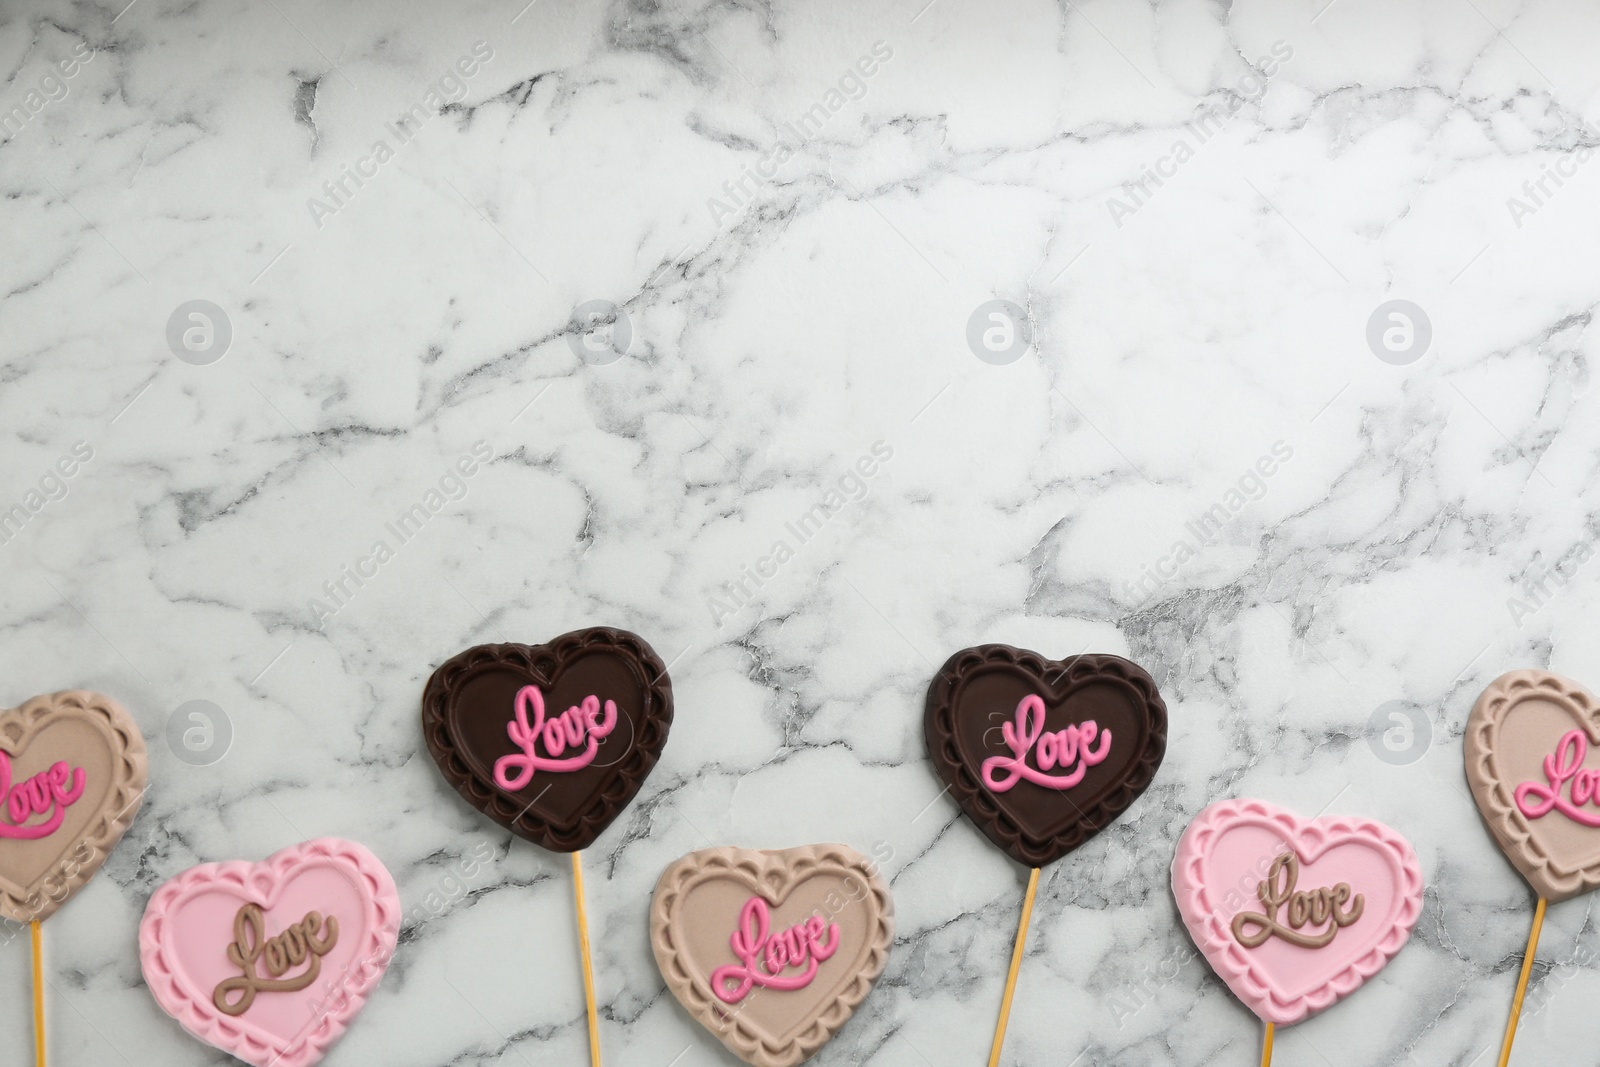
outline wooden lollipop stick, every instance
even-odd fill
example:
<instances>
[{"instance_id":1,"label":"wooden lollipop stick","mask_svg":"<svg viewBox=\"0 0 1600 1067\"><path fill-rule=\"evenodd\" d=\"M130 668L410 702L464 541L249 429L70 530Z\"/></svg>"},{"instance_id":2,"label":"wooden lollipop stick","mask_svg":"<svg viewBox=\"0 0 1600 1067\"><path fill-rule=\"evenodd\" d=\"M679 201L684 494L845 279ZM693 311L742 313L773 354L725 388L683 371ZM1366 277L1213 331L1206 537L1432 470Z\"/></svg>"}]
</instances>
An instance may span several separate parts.
<instances>
[{"instance_id":1,"label":"wooden lollipop stick","mask_svg":"<svg viewBox=\"0 0 1600 1067\"><path fill-rule=\"evenodd\" d=\"M1275 1023L1267 1022L1265 1026L1261 1067L1270 1067L1273 1049L1275 1030Z\"/></svg>"},{"instance_id":2,"label":"wooden lollipop stick","mask_svg":"<svg viewBox=\"0 0 1600 1067\"><path fill-rule=\"evenodd\" d=\"M1023 904L1019 926L1002 1000L1002 1004L989 1061L989 1067L998 1067L1013 997L1036 893L1040 869L1034 868L1031 872Z\"/></svg>"},{"instance_id":3,"label":"wooden lollipop stick","mask_svg":"<svg viewBox=\"0 0 1600 1067\"><path fill-rule=\"evenodd\" d=\"M571 855L573 872L577 922L586 999L589 1040L592 1067L601 1067L601 1056L596 1002L595 998L590 939L587 921L581 857L581 851L573 851Z\"/></svg>"},{"instance_id":4,"label":"wooden lollipop stick","mask_svg":"<svg viewBox=\"0 0 1600 1067\"><path fill-rule=\"evenodd\" d=\"M36 1067L46 1067L46 1043L44 1005L44 990L41 923L35 920L31 925L33 977L33 999L36 1054Z\"/></svg>"},{"instance_id":5,"label":"wooden lollipop stick","mask_svg":"<svg viewBox=\"0 0 1600 1067\"><path fill-rule=\"evenodd\" d=\"M1526 949L1497 1067L1507 1067L1540 935L1547 905L1547 900L1541 897L1537 902L1532 927Z\"/></svg>"}]
</instances>

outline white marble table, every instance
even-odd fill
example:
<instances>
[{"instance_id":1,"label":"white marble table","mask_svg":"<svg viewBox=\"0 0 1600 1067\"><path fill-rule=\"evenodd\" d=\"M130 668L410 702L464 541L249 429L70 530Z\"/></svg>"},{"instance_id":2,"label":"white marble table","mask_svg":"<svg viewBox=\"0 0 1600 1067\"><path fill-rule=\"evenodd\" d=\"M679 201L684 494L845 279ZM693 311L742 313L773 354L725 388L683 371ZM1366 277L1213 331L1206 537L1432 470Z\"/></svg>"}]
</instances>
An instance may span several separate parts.
<instances>
[{"instance_id":1,"label":"white marble table","mask_svg":"<svg viewBox=\"0 0 1600 1067\"><path fill-rule=\"evenodd\" d=\"M587 857L607 1064L688 1067L734 1062L666 996L645 937L647 894L669 860L710 843L773 847L832 839L888 854L901 930L884 982L817 1064L984 1063L1025 878L941 797L920 738L921 697L934 667L955 648L994 639L1064 655L1092 648L1129 655L1152 669L1172 709L1172 746L1154 786L1116 827L1045 873L1005 1062L1153 1067L1256 1063L1257 1025L1191 952L1168 889L1174 841L1204 803L1236 794L1385 820L1412 838L1430 883L1414 940L1366 990L1279 1039L1279 1066L1493 1063L1529 921L1531 894L1493 846L1464 790L1459 735L1474 695L1505 668L1542 665L1600 684L1595 505L1596 127L1600 11L1572 2L886 3L427 5L113 2L11 5L0 18L0 513L0 702L74 685L117 693L151 737L153 792L104 874L47 926L53 1066L221 1063L157 1010L139 978L134 929L149 894L181 869L332 833L367 842L395 872L408 915L395 968L328 1065L582 1064L586 1045L566 864L494 828L450 793L420 745L417 699L432 665L474 642L541 639L593 622L636 629L670 661L680 712L660 768ZM1515 1063L1576 1063L1600 1042L1591 901L1552 907ZM29 1030L26 945L0 945L0 1060L21 1063ZM224 753L169 745L168 722L189 701L207 701L232 732ZM467 480L450 472L475 447L493 458Z\"/></svg>"}]
</instances>

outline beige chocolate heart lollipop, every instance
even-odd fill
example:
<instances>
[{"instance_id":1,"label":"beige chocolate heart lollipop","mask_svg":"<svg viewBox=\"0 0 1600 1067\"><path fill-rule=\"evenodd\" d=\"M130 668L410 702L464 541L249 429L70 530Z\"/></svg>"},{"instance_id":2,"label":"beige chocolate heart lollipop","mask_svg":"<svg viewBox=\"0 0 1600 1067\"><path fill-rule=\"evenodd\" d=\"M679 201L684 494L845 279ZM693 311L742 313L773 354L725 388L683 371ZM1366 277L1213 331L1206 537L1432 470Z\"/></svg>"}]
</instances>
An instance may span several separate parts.
<instances>
[{"instance_id":1,"label":"beige chocolate heart lollipop","mask_svg":"<svg viewBox=\"0 0 1600 1067\"><path fill-rule=\"evenodd\" d=\"M133 718L111 697L88 691L66 691L32 698L22 706L0 713L0 915L20 923L40 922L50 916L89 880L133 821L144 795L148 761L143 739Z\"/></svg>"},{"instance_id":2,"label":"beige chocolate heart lollipop","mask_svg":"<svg viewBox=\"0 0 1600 1067\"><path fill-rule=\"evenodd\" d=\"M1518 670L1498 677L1477 700L1469 717L1464 743L1467 778L1483 819L1507 856L1542 899L1558 902L1600 887L1600 703L1578 683L1543 670Z\"/></svg>"},{"instance_id":3,"label":"beige chocolate heart lollipop","mask_svg":"<svg viewBox=\"0 0 1600 1067\"><path fill-rule=\"evenodd\" d=\"M670 990L686 1010L734 1053L757 1067L791 1067L810 1057L844 1025L884 969L893 934L892 898L887 883L869 859L843 845L823 844L776 851L757 851L728 847L696 851L671 864L661 876L653 898L650 929L657 962Z\"/></svg>"},{"instance_id":4,"label":"beige chocolate heart lollipop","mask_svg":"<svg viewBox=\"0 0 1600 1067\"><path fill-rule=\"evenodd\" d=\"M1561 901L1600 887L1600 743L1600 704L1579 684L1547 670L1519 670L1497 677L1476 701L1468 720L1464 741L1465 773L1482 817L1503 851L1539 895L1498 1063L1508 1063L1548 903Z\"/></svg>"}]
</instances>

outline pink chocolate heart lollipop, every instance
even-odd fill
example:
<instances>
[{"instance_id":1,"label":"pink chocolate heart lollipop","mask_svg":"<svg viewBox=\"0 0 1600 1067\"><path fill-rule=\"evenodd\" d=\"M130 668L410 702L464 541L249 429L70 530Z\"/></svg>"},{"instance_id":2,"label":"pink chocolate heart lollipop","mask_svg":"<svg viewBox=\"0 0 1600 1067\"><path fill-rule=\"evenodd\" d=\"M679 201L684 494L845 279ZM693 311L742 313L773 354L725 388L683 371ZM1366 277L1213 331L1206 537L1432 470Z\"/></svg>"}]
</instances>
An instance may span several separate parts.
<instances>
[{"instance_id":1,"label":"pink chocolate heart lollipop","mask_svg":"<svg viewBox=\"0 0 1600 1067\"><path fill-rule=\"evenodd\" d=\"M1221 801L1204 809L1183 833L1173 866L1173 888L1180 912L1198 948L1235 994L1261 1019L1277 1025L1299 1022L1356 990L1398 953L1419 918L1424 880L1415 854L1404 838L1379 822L1343 816L1306 819L1259 799Z\"/></svg>"},{"instance_id":2,"label":"pink chocolate heart lollipop","mask_svg":"<svg viewBox=\"0 0 1600 1067\"><path fill-rule=\"evenodd\" d=\"M388 966L397 941L401 911L394 882L382 863L362 845L325 837L280 851L261 863L231 862L195 866L167 883L151 898L139 931L144 978L159 1005L193 1035L257 1067L307 1067L318 1062L362 1007Z\"/></svg>"}]
</instances>

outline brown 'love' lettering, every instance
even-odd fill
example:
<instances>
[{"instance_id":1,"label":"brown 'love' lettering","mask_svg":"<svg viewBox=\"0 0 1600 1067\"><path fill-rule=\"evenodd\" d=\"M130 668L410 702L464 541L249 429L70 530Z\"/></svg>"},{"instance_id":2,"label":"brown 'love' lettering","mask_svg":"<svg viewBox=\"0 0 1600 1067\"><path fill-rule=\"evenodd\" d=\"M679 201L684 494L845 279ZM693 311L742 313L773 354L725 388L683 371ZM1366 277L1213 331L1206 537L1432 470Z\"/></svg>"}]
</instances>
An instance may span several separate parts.
<instances>
[{"instance_id":1,"label":"brown 'love' lettering","mask_svg":"<svg viewBox=\"0 0 1600 1067\"><path fill-rule=\"evenodd\" d=\"M1301 947L1318 948L1331 942L1341 928L1349 926L1358 920L1364 909L1364 895L1354 893L1348 882L1307 891L1298 891L1299 860L1291 851L1276 858L1257 890L1262 906L1262 912L1239 912L1230 924L1234 937L1246 948L1255 948L1274 936ZM1279 921L1279 913L1286 903L1288 908L1287 924ZM1327 927L1319 933L1300 933L1303 927L1321 927Z\"/></svg>"},{"instance_id":2,"label":"brown 'love' lettering","mask_svg":"<svg viewBox=\"0 0 1600 1067\"><path fill-rule=\"evenodd\" d=\"M218 1010L230 1016L239 1016L250 1008L258 992L291 992L305 989L315 981L320 972L322 958L338 943L339 925L336 917L324 918L319 912L313 911L278 935L265 937L265 915L258 905L251 903L241 907L234 922L234 941L226 950L227 958L243 972L218 984L214 991L213 1001ZM288 978L283 977L291 968L309 961L309 966L301 974ZM267 977L257 975L257 962L264 963Z\"/></svg>"}]
</instances>

